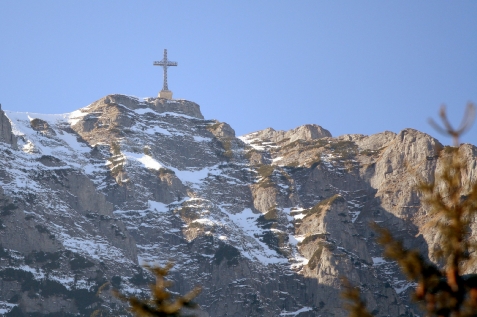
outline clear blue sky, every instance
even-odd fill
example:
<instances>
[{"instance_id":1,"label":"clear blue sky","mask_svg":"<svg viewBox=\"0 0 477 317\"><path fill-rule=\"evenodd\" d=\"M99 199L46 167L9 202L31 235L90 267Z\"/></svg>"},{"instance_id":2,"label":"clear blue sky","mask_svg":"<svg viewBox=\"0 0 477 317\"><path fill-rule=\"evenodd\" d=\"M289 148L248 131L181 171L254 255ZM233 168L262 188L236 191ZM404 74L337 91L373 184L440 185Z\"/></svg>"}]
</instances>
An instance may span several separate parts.
<instances>
[{"instance_id":1,"label":"clear blue sky","mask_svg":"<svg viewBox=\"0 0 477 317\"><path fill-rule=\"evenodd\" d=\"M176 97L198 102L206 118L229 122L239 135L269 127L286 130L307 123L316 123L331 131L334 136L349 133L371 134L387 130L397 132L409 126L431 134L445 143L451 142L434 132L426 122L429 117L437 117L438 108L445 102L455 122L459 121L467 101L477 102L477 1L260 1L30 1L0 0L0 102L5 110L50 113L72 112L108 94L119 93L141 97L156 96L162 85L162 68L152 66L153 60L161 60L164 48L168 48L169 58L180 65L169 69L169 87ZM477 125L461 141L477 144Z\"/></svg>"}]
</instances>

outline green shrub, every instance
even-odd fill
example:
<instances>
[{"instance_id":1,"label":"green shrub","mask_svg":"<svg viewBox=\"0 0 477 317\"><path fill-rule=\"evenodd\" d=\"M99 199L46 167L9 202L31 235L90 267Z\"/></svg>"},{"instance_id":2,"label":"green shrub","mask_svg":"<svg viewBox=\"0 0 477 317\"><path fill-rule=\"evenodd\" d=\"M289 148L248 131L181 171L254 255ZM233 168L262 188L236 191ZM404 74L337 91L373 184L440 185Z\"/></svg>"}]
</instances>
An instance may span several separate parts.
<instances>
[{"instance_id":1,"label":"green shrub","mask_svg":"<svg viewBox=\"0 0 477 317\"><path fill-rule=\"evenodd\" d=\"M266 178L270 177L273 173L274 169L274 167L270 165L260 165L257 171L262 178Z\"/></svg>"},{"instance_id":2,"label":"green shrub","mask_svg":"<svg viewBox=\"0 0 477 317\"><path fill-rule=\"evenodd\" d=\"M368 156L373 156L377 154L379 154L380 151L378 150L374 150L367 149L363 150L358 154Z\"/></svg>"},{"instance_id":3,"label":"green shrub","mask_svg":"<svg viewBox=\"0 0 477 317\"><path fill-rule=\"evenodd\" d=\"M144 146L143 151L145 155L149 156L153 155L151 153L151 150L149 146Z\"/></svg>"},{"instance_id":4,"label":"green shrub","mask_svg":"<svg viewBox=\"0 0 477 317\"><path fill-rule=\"evenodd\" d=\"M317 240L318 239L326 239L326 234L311 234L303 239L302 241L298 243L299 247L301 245L305 245L311 242L313 242Z\"/></svg>"},{"instance_id":5,"label":"green shrub","mask_svg":"<svg viewBox=\"0 0 477 317\"><path fill-rule=\"evenodd\" d=\"M120 155L121 153L121 149L119 143L115 141L112 141L111 146L110 144L111 151L113 155Z\"/></svg>"},{"instance_id":6,"label":"green shrub","mask_svg":"<svg viewBox=\"0 0 477 317\"><path fill-rule=\"evenodd\" d=\"M78 254L74 254L74 256L72 260L70 260L70 266L73 271L79 270L91 267L95 266L94 265L94 263Z\"/></svg>"},{"instance_id":7,"label":"green shrub","mask_svg":"<svg viewBox=\"0 0 477 317\"><path fill-rule=\"evenodd\" d=\"M182 206L179 210L179 215L183 218L188 219L186 220L192 221L200 218L200 216L195 208L186 206Z\"/></svg>"}]
</instances>

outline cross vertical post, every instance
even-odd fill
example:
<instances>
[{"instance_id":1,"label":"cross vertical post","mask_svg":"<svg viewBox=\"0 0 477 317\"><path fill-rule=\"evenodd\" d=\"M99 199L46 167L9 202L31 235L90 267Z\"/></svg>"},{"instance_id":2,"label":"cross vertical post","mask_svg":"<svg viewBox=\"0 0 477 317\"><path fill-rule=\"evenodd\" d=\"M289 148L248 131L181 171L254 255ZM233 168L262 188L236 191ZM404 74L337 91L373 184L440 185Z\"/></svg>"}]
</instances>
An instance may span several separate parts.
<instances>
[{"instance_id":1,"label":"cross vertical post","mask_svg":"<svg viewBox=\"0 0 477 317\"><path fill-rule=\"evenodd\" d=\"M168 87L167 76L167 68L171 66L177 66L178 64L177 62L173 62L168 60L167 57L167 49L164 49L164 56L162 60L160 61L156 61L152 64L155 66L162 66L163 68L164 77L163 82L163 88L160 92L158 96L161 98L172 99L172 91L169 91Z\"/></svg>"}]
</instances>

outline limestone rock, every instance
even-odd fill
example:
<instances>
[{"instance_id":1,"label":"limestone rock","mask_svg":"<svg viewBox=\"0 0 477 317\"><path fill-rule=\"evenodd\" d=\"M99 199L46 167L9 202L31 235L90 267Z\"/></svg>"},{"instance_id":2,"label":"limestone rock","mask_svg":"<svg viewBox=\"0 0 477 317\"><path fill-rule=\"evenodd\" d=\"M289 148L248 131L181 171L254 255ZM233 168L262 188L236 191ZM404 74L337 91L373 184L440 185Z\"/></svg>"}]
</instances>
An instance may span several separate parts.
<instances>
[{"instance_id":1,"label":"limestone rock","mask_svg":"<svg viewBox=\"0 0 477 317\"><path fill-rule=\"evenodd\" d=\"M417 192L417 186L420 181L431 181L432 179L439 153L443 147L440 142L428 135L413 129L406 129L397 134L395 137L382 152L379 158L376 162L374 175L370 181L371 185L375 188L379 188L377 195L382 199L382 204L384 208L399 217L411 217L418 207L420 201ZM409 173L412 169L413 173Z\"/></svg>"},{"instance_id":2,"label":"limestone rock","mask_svg":"<svg viewBox=\"0 0 477 317\"><path fill-rule=\"evenodd\" d=\"M396 135L397 134L389 131L385 131L385 132L375 134L368 136L363 136L363 138L361 138L355 141L359 148L363 150L367 150L376 151L381 149L384 147L395 138Z\"/></svg>"},{"instance_id":3,"label":"limestone rock","mask_svg":"<svg viewBox=\"0 0 477 317\"><path fill-rule=\"evenodd\" d=\"M121 95L109 95L68 115L52 115L31 120L26 113L0 112L0 257L0 303L12 303L11 314L61 314L61 307L71 313L87 317L96 309L104 309L103 315L121 315L124 306L106 291L96 296L98 288L107 282L135 293L147 292L151 279L139 264L176 262L170 276L174 281L173 291L183 294L199 283L204 290L197 300L204 316L347 316L339 300L342 274L360 287L369 307L379 316L410 316L417 311L408 298L413 286L404 280L395 263L385 260L367 223L374 221L386 226L409 247L417 247L433 261L432 250L440 241L415 186L421 179L429 181L440 168L447 149L431 136L412 129L406 129L397 134L388 131L372 135L352 134L335 137L319 125L305 125L289 131L276 131L270 128L239 137L227 123L204 119L197 104L185 100L143 99ZM469 143L460 147L467 165L464 181L477 181L477 148ZM475 263L466 268L466 272L476 272ZM477 223L472 222L471 231L477 231ZM16 139L20 150L12 147Z\"/></svg>"},{"instance_id":4,"label":"limestone rock","mask_svg":"<svg viewBox=\"0 0 477 317\"><path fill-rule=\"evenodd\" d=\"M298 140L313 140L326 137L331 137L331 133L327 130L315 124L307 124L298 127L294 129L287 131L283 131L281 130L277 131L272 128L268 128L254 133L254 137L265 141L277 143L283 142L287 143L291 143Z\"/></svg>"},{"instance_id":5,"label":"limestone rock","mask_svg":"<svg viewBox=\"0 0 477 317\"><path fill-rule=\"evenodd\" d=\"M1 108L1 104L0 106L0 142L3 142L9 144L14 148L16 148L17 144L17 138L13 135L10 120L6 117L5 113Z\"/></svg>"},{"instance_id":6,"label":"limestone rock","mask_svg":"<svg viewBox=\"0 0 477 317\"><path fill-rule=\"evenodd\" d=\"M35 118L30 121L30 124L32 128L32 129L38 132L40 132L48 135L55 136L56 134L52 128L51 130L51 128L47 122L41 119Z\"/></svg>"},{"instance_id":7,"label":"limestone rock","mask_svg":"<svg viewBox=\"0 0 477 317\"><path fill-rule=\"evenodd\" d=\"M231 127L229 124L221 122L216 121L216 123L212 125L209 126L209 131L211 131L213 135L219 138L235 138L235 132Z\"/></svg>"},{"instance_id":8,"label":"limestone rock","mask_svg":"<svg viewBox=\"0 0 477 317\"><path fill-rule=\"evenodd\" d=\"M184 100L170 100L162 98L156 98L155 100L151 99L148 99L149 102L153 102L156 108L159 113L169 112L178 113L190 116L196 118L200 119L204 119L203 115L201 114L199 105L193 102Z\"/></svg>"},{"instance_id":9,"label":"limestone rock","mask_svg":"<svg viewBox=\"0 0 477 317\"><path fill-rule=\"evenodd\" d=\"M307 124L302 126L301 126L289 131L285 132L283 139L290 138L289 143L293 142L297 140L313 140L325 137L332 137L331 133L327 130L315 124Z\"/></svg>"}]
</instances>

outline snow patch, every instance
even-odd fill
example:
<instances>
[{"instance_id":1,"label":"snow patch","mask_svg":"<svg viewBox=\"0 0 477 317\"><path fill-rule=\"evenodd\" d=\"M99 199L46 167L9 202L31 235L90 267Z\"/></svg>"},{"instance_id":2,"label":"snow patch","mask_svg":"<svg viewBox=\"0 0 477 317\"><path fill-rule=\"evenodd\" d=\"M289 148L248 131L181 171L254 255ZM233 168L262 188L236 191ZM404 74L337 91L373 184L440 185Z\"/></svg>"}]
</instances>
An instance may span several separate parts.
<instances>
[{"instance_id":1,"label":"snow patch","mask_svg":"<svg viewBox=\"0 0 477 317\"><path fill-rule=\"evenodd\" d=\"M208 167L198 170L181 170L174 168L170 167L170 169L174 171L176 176L184 183L197 184L201 182L204 179L210 174L213 174L212 170L216 170L216 166L212 166L214 167Z\"/></svg>"},{"instance_id":2,"label":"snow patch","mask_svg":"<svg viewBox=\"0 0 477 317\"><path fill-rule=\"evenodd\" d=\"M215 224L212 220L205 218L200 218L202 219L197 219L192 222L195 223L199 223L204 224L210 226L214 226Z\"/></svg>"},{"instance_id":3,"label":"snow patch","mask_svg":"<svg viewBox=\"0 0 477 317\"><path fill-rule=\"evenodd\" d=\"M19 304L12 304L4 301L0 301L0 313L3 317L4 314L6 314L11 311L14 307L18 305Z\"/></svg>"},{"instance_id":4,"label":"snow patch","mask_svg":"<svg viewBox=\"0 0 477 317\"><path fill-rule=\"evenodd\" d=\"M194 140L194 141L199 142L208 142L212 140L209 138L198 136L193 136Z\"/></svg>"},{"instance_id":5,"label":"snow patch","mask_svg":"<svg viewBox=\"0 0 477 317\"><path fill-rule=\"evenodd\" d=\"M246 144L252 147L253 149L261 151L265 150L265 146L254 144L260 142L261 142L261 140L257 138L253 138L253 134L248 134L250 135L239 136L238 138Z\"/></svg>"},{"instance_id":6,"label":"snow patch","mask_svg":"<svg viewBox=\"0 0 477 317\"><path fill-rule=\"evenodd\" d=\"M90 106L74 111L69 114L68 119L69 124L72 126L79 122L82 118L88 114L89 113L85 110Z\"/></svg>"},{"instance_id":7,"label":"snow patch","mask_svg":"<svg viewBox=\"0 0 477 317\"><path fill-rule=\"evenodd\" d=\"M151 200L148 200L148 208L157 212L164 213L164 212L168 212L169 209L167 205L163 203Z\"/></svg>"},{"instance_id":8,"label":"snow patch","mask_svg":"<svg viewBox=\"0 0 477 317\"><path fill-rule=\"evenodd\" d=\"M165 113L160 113L161 116L171 116L182 117L188 119L192 119L197 120L198 118L190 116L183 114L172 112L163 112Z\"/></svg>"},{"instance_id":9,"label":"snow patch","mask_svg":"<svg viewBox=\"0 0 477 317\"><path fill-rule=\"evenodd\" d=\"M149 169L158 170L162 168L164 168L165 167L156 160L150 156L148 155L130 152L123 152L121 153L125 156L127 160L140 162L145 168Z\"/></svg>"},{"instance_id":10,"label":"snow patch","mask_svg":"<svg viewBox=\"0 0 477 317\"><path fill-rule=\"evenodd\" d=\"M372 257L373 265L375 265L375 266L384 264L389 263L382 257Z\"/></svg>"},{"instance_id":11,"label":"snow patch","mask_svg":"<svg viewBox=\"0 0 477 317\"><path fill-rule=\"evenodd\" d=\"M153 127L151 127L146 130L145 129L145 133L149 134L153 134L157 133L169 136L172 136L171 132L163 128L162 128L155 126Z\"/></svg>"},{"instance_id":12,"label":"snow patch","mask_svg":"<svg viewBox=\"0 0 477 317\"><path fill-rule=\"evenodd\" d=\"M296 311L292 312L288 312L286 311L281 313L280 316L296 316L301 313L310 311L314 310L310 307L304 307Z\"/></svg>"},{"instance_id":13,"label":"snow patch","mask_svg":"<svg viewBox=\"0 0 477 317\"><path fill-rule=\"evenodd\" d=\"M283 159L283 157L281 156L279 157L275 157L277 158L272 159L272 165Z\"/></svg>"},{"instance_id":14,"label":"snow patch","mask_svg":"<svg viewBox=\"0 0 477 317\"><path fill-rule=\"evenodd\" d=\"M255 214L251 209L247 208L240 213L232 214L228 214L229 217L235 225L241 229L244 233L255 240L262 250L258 250L257 248L250 244L248 248L241 253L248 258L253 260L258 259L261 263L265 264L282 263L286 263L289 261L275 252L277 251L272 250L264 243L257 238L261 234L263 234L263 229L258 227L256 221L261 214ZM222 211L227 213L225 210Z\"/></svg>"},{"instance_id":15,"label":"snow patch","mask_svg":"<svg viewBox=\"0 0 477 317\"><path fill-rule=\"evenodd\" d=\"M134 112L140 115L142 115L146 113L153 113L159 115L159 113L155 111L150 108L138 108L140 109L135 109Z\"/></svg>"}]
</instances>

